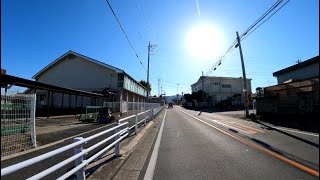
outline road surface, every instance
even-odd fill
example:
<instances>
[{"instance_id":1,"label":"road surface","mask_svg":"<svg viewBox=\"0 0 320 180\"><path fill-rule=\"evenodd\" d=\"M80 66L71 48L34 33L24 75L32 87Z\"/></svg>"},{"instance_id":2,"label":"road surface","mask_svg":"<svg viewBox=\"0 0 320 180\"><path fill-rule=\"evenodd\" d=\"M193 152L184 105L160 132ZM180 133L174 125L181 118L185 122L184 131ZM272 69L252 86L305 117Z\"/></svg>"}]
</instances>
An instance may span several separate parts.
<instances>
[{"instance_id":1,"label":"road surface","mask_svg":"<svg viewBox=\"0 0 320 180\"><path fill-rule=\"evenodd\" d=\"M148 163L144 179L153 179L157 180L170 179L192 180L197 179L319 179L319 136L315 134L303 134L274 129L257 123L248 122L244 120L236 120L219 116L210 115L188 110L176 106L171 109L167 109L165 118L161 127Z\"/></svg>"}]
</instances>

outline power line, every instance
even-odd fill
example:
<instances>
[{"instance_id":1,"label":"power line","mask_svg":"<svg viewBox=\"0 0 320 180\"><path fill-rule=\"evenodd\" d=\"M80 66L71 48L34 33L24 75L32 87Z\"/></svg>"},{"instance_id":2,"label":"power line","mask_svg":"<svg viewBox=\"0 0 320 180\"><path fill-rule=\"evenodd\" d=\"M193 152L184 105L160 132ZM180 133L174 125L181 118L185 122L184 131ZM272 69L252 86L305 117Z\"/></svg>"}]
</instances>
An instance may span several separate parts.
<instances>
[{"instance_id":1,"label":"power line","mask_svg":"<svg viewBox=\"0 0 320 180\"><path fill-rule=\"evenodd\" d=\"M279 6L279 4L284 0L279 0L269 8L263 15L258 18L258 20L257 20L246 30L242 33L240 37L244 36L246 34L263 19L272 11L278 6Z\"/></svg>"},{"instance_id":2,"label":"power line","mask_svg":"<svg viewBox=\"0 0 320 180\"><path fill-rule=\"evenodd\" d=\"M247 36L242 37L241 41L242 40L245 39L247 37L258 28L263 24L269 19L276 13L281 9L283 8L281 7L283 7L291 0L289 0L286 2L273 13L266 19L256 27L250 32L247 34L245 35Z\"/></svg>"},{"instance_id":3,"label":"power line","mask_svg":"<svg viewBox=\"0 0 320 180\"><path fill-rule=\"evenodd\" d=\"M129 14L132 19L134 17L136 13L133 13L132 11L128 6L125 0L122 0L122 4L123 2L125 9L126 7L126 10ZM141 29L142 29L139 24L138 22L136 25L136 26L138 30L138 34L142 41L143 42L144 42L144 38L142 36L140 32L142 32Z\"/></svg>"},{"instance_id":4,"label":"power line","mask_svg":"<svg viewBox=\"0 0 320 180\"><path fill-rule=\"evenodd\" d=\"M149 22L147 21L149 20L147 16L146 15L145 11L142 4L140 0L138 0L139 2L140 7L142 11L142 14L144 18L146 26L148 26ZM148 71L138 56L137 56L139 60L139 62L142 66L146 72L147 74L148 72ZM123 3L128 10L131 15L133 15L133 14L125 2L123 0ZM142 36L140 32L138 31L139 36L142 40L143 41L144 41ZM136 7L135 5L137 11L139 12L137 4L136 3ZM137 13L136 13L137 15L139 14ZM153 78L152 80L154 81Z\"/></svg>"},{"instance_id":5,"label":"power line","mask_svg":"<svg viewBox=\"0 0 320 180\"><path fill-rule=\"evenodd\" d=\"M279 0L275 3L261 16L248 28L243 32L241 36L242 40L249 35L259 27L266 21L282 8L283 6L287 4L290 0L289 0L279 8L272 14L266 19L265 19L269 14L277 8L284 0ZM228 53L231 53L235 46L236 48L238 44L236 38L235 40L227 50L224 54L208 71L205 75L209 75L210 74L220 65L222 64L220 63L224 60ZM262 21L264 19L266 20ZM260 23L261 21L263 22L261 23ZM250 31L251 30L253 31Z\"/></svg>"},{"instance_id":6,"label":"power line","mask_svg":"<svg viewBox=\"0 0 320 180\"><path fill-rule=\"evenodd\" d=\"M108 0L106 0L108 4L108 5L112 12L120 27L127 40L135 54L139 61L142 66L147 73L147 70L140 59L137 53L129 39L125 31L116 15L111 5Z\"/></svg>"},{"instance_id":7,"label":"power line","mask_svg":"<svg viewBox=\"0 0 320 180\"><path fill-rule=\"evenodd\" d=\"M209 69L207 73L205 73L205 75L209 75L210 74L215 70L216 70L217 67L221 65L222 62L226 57L229 53L231 53L235 46L236 46L237 42L238 41L234 40L233 43L232 43L224 54L224 55L220 57L218 61Z\"/></svg>"},{"instance_id":8,"label":"power line","mask_svg":"<svg viewBox=\"0 0 320 180\"><path fill-rule=\"evenodd\" d=\"M144 2L144 4L146 11L145 9L146 13L144 14L148 15L145 17L147 17L148 23L153 36L154 41L157 42L157 38L156 37L155 32L152 26L152 21L150 21L150 16L149 18L150 14L149 10L147 6L146 0L142 1Z\"/></svg>"},{"instance_id":9,"label":"power line","mask_svg":"<svg viewBox=\"0 0 320 180\"><path fill-rule=\"evenodd\" d=\"M111 6L111 5L108 0L106 0L108 4L108 5L117 21L122 31L131 47L134 52L137 58L138 57L139 57L137 53L129 39L125 31L120 22Z\"/></svg>"}]
</instances>

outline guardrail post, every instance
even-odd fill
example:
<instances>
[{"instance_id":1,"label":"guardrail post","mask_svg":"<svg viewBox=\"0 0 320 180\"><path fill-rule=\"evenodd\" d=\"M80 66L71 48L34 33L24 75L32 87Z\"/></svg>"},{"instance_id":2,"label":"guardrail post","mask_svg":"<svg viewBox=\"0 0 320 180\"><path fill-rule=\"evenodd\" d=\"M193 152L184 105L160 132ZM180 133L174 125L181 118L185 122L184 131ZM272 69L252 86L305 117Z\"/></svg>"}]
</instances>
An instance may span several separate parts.
<instances>
[{"instance_id":1,"label":"guardrail post","mask_svg":"<svg viewBox=\"0 0 320 180\"><path fill-rule=\"evenodd\" d=\"M85 173L84 168L82 168L75 173L76 177L77 180L85 180ZM74 154L77 154L81 152L82 150L83 152L83 144L80 145L74 148ZM84 158L82 155L80 158L79 156L79 158L75 160L75 166L77 166L83 162ZM73 139L73 142L77 142L83 140L83 137L77 137Z\"/></svg>"},{"instance_id":2,"label":"guardrail post","mask_svg":"<svg viewBox=\"0 0 320 180\"><path fill-rule=\"evenodd\" d=\"M144 122L144 126L146 126L146 119L147 111L145 111L144 115L145 113Z\"/></svg>"},{"instance_id":3,"label":"guardrail post","mask_svg":"<svg viewBox=\"0 0 320 180\"><path fill-rule=\"evenodd\" d=\"M115 146L115 156L118 157L120 156L120 141L116 143ZM121 138L119 137L122 135L118 134L115 138L115 142L116 141ZM115 133L121 132L120 131L120 127L119 127L115 129ZM116 124L116 126L119 126L120 124L119 119Z\"/></svg>"},{"instance_id":4,"label":"guardrail post","mask_svg":"<svg viewBox=\"0 0 320 180\"><path fill-rule=\"evenodd\" d=\"M135 134L137 134L138 126L138 115L136 113L135 122Z\"/></svg>"},{"instance_id":5,"label":"guardrail post","mask_svg":"<svg viewBox=\"0 0 320 180\"><path fill-rule=\"evenodd\" d=\"M155 110L151 109L151 119L152 121L154 117L153 116L154 111Z\"/></svg>"}]
</instances>

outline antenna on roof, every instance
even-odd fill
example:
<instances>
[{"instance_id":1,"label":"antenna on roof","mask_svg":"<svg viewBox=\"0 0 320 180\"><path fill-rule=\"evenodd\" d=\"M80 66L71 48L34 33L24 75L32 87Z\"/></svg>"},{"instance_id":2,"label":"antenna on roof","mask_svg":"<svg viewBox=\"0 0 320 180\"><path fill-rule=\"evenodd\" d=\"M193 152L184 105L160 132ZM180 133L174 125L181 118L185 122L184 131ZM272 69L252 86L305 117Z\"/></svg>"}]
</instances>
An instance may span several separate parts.
<instances>
[{"instance_id":1,"label":"antenna on roof","mask_svg":"<svg viewBox=\"0 0 320 180\"><path fill-rule=\"evenodd\" d=\"M296 62L297 64L301 63L301 61L298 57Z\"/></svg>"}]
</instances>

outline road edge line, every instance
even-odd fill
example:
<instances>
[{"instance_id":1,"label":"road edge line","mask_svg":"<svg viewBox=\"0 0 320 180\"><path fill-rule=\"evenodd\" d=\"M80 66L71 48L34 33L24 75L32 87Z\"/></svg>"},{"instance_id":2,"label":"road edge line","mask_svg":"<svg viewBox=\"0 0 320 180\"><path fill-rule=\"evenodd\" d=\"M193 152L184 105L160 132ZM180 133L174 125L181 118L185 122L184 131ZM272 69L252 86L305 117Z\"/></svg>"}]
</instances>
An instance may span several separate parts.
<instances>
[{"instance_id":1,"label":"road edge line","mask_svg":"<svg viewBox=\"0 0 320 180\"><path fill-rule=\"evenodd\" d=\"M144 179L145 180L152 180L153 178L154 173L157 160L158 156L159 149L162 135L163 131L164 124L166 116L167 110L168 109L166 109L161 126L159 131L155 145L153 149L151 157L145 174Z\"/></svg>"}]
</instances>

